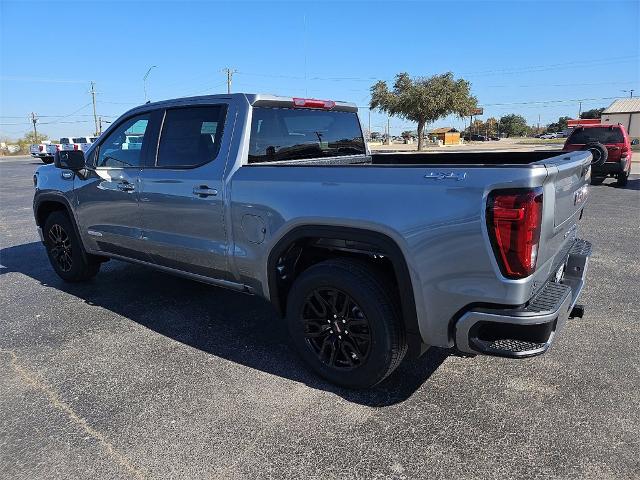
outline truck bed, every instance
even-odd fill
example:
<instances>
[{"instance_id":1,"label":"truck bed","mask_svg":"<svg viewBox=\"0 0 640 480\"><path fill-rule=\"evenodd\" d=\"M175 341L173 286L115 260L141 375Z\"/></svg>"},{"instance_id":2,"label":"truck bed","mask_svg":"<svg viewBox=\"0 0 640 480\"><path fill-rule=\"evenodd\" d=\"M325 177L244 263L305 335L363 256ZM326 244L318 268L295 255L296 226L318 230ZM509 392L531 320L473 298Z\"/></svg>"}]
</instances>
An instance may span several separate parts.
<instances>
[{"instance_id":1,"label":"truck bed","mask_svg":"<svg viewBox=\"0 0 640 480\"><path fill-rule=\"evenodd\" d=\"M450 152L425 153L421 152L402 152L374 153L370 155L359 155L335 157L301 159L258 163L250 166L346 166L355 165L394 166L398 167L409 166L445 165L470 167L477 166L515 166L528 165L559 156L566 153L558 150L541 150L537 151L524 151Z\"/></svg>"},{"instance_id":2,"label":"truck bed","mask_svg":"<svg viewBox=\"0 0 640 480\"><path fill-rule=\"evenodd\" d=\"M540 150L542 151L520 151L516 152L510 151L470 152L439 152L435 153L407 152L376 153L371 155L371 164L376 165L527 165L560 155L564 152L558 151Z\"/></svg>"}]
</instances>

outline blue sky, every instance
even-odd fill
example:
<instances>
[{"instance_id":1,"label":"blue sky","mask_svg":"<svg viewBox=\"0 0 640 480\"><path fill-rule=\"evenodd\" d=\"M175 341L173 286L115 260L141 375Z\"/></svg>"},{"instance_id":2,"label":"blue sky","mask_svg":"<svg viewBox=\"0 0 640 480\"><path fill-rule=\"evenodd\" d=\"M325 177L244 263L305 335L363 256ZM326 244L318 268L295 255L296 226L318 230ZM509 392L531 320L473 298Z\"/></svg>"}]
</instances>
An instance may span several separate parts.
<instances>
[{"instance_id":1,"label":"blue sky","mask_svg":"<svg viewBox=\"0 0 640 480\"><path fill-rule=\"evenodd\" d=\"M623 90L635 89L640 96L640 2L590 1L519 2L292 2L99 2L15 2L0 0L0 136L18 137L29 130L28 115L33 111L40 115L39 130L53 137L91 133L93 126L89 81L96 81L98 114L110 120L145 100L142 77L151 65L158 65L149 75L148 90L151 100L227 91L223 67L235 68L233 91L260 92L352 101L363 107L369 103L369 87L378 79L392 81L395 74L404 70L417 77L449 71L472 82L472 90L485 110L484 118L515 112L524 115L530 123L550 123L562 115L576 116L581 98L583 110L610 104L610 97L629 96ZM391 118L392 134L415 127L409 122ZM382 130L387 116L372 114L373 130ZM432 126L463 125L460 119L446 118ZM364 107L360 113L365 127L368 122L368 110Z\"/></svg>"}]
</instances>

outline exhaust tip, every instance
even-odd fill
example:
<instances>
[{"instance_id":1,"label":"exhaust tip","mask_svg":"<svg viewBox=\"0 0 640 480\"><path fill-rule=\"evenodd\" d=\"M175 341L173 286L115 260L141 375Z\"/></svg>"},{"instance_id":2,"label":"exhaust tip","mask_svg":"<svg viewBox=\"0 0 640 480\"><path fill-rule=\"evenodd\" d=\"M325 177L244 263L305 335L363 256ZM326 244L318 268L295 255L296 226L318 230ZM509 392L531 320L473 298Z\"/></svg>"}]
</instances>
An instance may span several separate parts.
<instances>
[{"instance_id":1,"label":"exhaust tip","mask_svg":"<svg viewBox=\"0 0 640 480\"><path fill-rule=\"evenodd\" d=\"M584 305L578 304L576 304L572 309L570 313L569 318L583 318L583 317L585 310Z\"/></svg>"}]
</instances>

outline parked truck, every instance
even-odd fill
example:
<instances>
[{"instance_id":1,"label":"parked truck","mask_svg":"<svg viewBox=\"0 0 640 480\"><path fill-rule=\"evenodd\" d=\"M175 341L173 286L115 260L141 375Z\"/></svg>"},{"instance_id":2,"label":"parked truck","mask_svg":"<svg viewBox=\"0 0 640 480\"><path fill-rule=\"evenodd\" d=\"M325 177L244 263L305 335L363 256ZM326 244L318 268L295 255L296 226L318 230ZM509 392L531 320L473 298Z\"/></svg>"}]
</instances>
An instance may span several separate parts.
<instances>
[{"instance_id":1,"label":"parked truck","mask_svg":"<svg viewBox=\"0 0 640 480\"><path fill-rule=\"evenodd\" d=\"M49 148L51 145L51 141L46 140L38 144L31 144L29 148L30 155L35 158L42 159L43 163L48 164L53 163L54 158L53 154Z\"/></svg>"},{"instance_id":2,"label":"parked truck","mask_svg":"<svg viewBox=\"0 0 640 480\"><path fill-rule=\"evenodd\" d=\"M248 94L233 94L186 98L142 105L124 114L86 151L59 151L54 165L42 166L35 173L34 215L52 267L67 282L87 281L97 274L103 261L115 259L138 263L206 283L265 297L287 324L293 346L308 365L324 378L346 387L367 388L384 380L404 359L421 355L429 346L452 348L469 355L484 354L515 359L545 353L568 318L582 315L583 308L576 303L584 283L591 245L576 235L587 199L592 157L589 152L373 153L367 147L354 103ZM133 136L140 148L131 148Z\"/></svg>"},{"instance_id":3,"label":"parked truck","mask_svg":"<svg viewBox=\"0 0 640 480\"><path fill-rule=\"evenodd\" d=\"M60 146L59 150L65 151L68 150L77 150L86 151L92 145L94 137L86 136L81 137L64 137L60 139Z\"/></svg>"}]
</instances>

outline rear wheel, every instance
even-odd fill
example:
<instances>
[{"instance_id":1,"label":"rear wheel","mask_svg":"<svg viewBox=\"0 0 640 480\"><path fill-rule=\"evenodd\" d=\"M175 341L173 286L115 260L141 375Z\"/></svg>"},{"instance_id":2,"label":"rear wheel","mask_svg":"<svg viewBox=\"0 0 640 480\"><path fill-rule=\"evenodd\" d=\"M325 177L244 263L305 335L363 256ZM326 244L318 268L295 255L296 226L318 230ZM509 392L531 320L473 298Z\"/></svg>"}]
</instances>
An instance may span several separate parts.
<instances>
[{"instance_id":1,"label":"rear wheel","mask_svg":"<svg viewBox=\"0 0 640 480\"><path fill-rule=\"evenodd\" d=\"M99 272L100 264L98 259L86 253L67 214L60 211L54 211L47 218L43 228L46 249L51 264L58 275L64 280L70 282L78 282L87 280L95 276Z\"/></svg>"},{"instance_id":2,"label":"rear wheel","mask_svg":"<svg viewBox=\"0 0 640 480\"><path fill-rule=\"evenodd\" d=\"M627 185L630 172L624 172L617 175L617 181L616 185L619 187L624 187Z\"/></svg>"},{"instance_id":3,"label":"rear wheel","mask_svg":"<svg viewBox=\"0 0 640 480\"><path fill-rule=\"evenodd\" d=\"M322 262L311 267L301 274L290 291L287 304L287 322L293 344L304 361L317 373L332 382L348 388L366 388L378 384L394 371L405 355L407 348L404 331L391 289L380 276L367 264L347 259L336 259Z\"/></svg>"}]
</instances>

